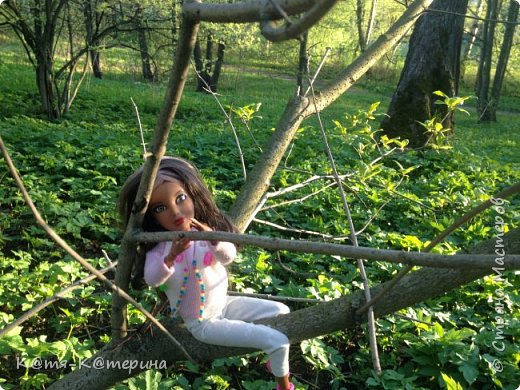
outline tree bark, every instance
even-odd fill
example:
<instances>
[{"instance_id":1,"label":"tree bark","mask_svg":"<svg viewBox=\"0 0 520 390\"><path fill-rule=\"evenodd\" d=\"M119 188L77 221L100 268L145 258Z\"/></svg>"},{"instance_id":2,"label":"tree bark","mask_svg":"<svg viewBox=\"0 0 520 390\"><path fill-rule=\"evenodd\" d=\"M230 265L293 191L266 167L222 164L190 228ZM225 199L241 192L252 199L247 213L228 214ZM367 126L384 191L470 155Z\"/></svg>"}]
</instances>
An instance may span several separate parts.
<instances>
[{"instance_id":1,"label":"tree bark","mask_svg":"<svg viewBox=\"0 0 520 390\"><path fill-rule=\"evenodd\" d=\"M391 138L398 137L409 140L409 147L422 147L426 145L431 136L419 122L423 122L436 116L442 122L445 128L454 129L454 119L445 106L436 105L437 98L432 92L439 90L452 97L457 94L460 69L460 52L464 21L464 17L455 14L464 14L467 8L468 0L435 0L430 7L444 12L428 12L418 20L410 39L408 52L399 82L387 112L388 116L382 120L381 125L383 132Z\"/></svg>"},{"instance_id":2,"label":"tree bark","mask_svg":"<svg viewBox=\"0 0 520 390\"><path fill-rule=\"evenodd\" d=\"M137 331L116 345L107 346L75 370L48 388L52 389L89 388L101 389L107 388L144 370L146 361L159 369L161 361L165 361L164 366L186 358L157 329L152 328L144 333ZM355 313L365 302L363 291L359 291L332 301L325 302L281 316L259 322L277 329L286 334L292 343L346 329L355 328L366 321L366 316ZM491 268L476 270L472 269L456 270L432 268L423 268L407 275L374 306L375 316L379 318L405 308L445 293L487 275L500 272ZM248 349L224 347L202 343L195 340L178 321L164 320L164 324L186 349L193 358L200 362L210 362L218 358L239 355L253 351ZM501 237L500 243L507 254L520 254L520 229L516 229ZM474 254L494 254L498 238L493 238L475 245L466 252ZM120 366L125 362L139 364L131 371L128 366ZM384 287L384 283L371 288L374 294ZM119 361L120 367L107 368L107 362L114 364ZM105 363L94 369L94 361Z\"/></svg>"}]
</instances>

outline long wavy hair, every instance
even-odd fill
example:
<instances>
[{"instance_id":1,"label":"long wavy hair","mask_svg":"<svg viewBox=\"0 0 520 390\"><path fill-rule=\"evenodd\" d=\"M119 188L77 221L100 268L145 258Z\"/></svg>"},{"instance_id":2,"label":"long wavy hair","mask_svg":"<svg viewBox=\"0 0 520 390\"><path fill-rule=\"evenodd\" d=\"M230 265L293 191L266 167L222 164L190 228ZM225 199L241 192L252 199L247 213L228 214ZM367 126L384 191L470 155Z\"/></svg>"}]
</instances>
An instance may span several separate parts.
<instances>
[{"instance_id":1,"label":"long wavy hair","mask_svg":"<svg viewBox=\"0 0 520 390\"><path fill-rule=\"evenodd\" d=\"M237 232L236 228L226 215L217 207L210 192L196 167L186 160L175 157L165 157L160 161L159 174L179 180L194 203L194 208L195 218L199 221L207 225L216 231ZM123 228L126 229L131 215L144 167L140 167L126 180L121 189L118 202L118 208ZM132 282L132 286L137 289L143 288L144 262L144 256L146 251L150 249L154 244L143 248L139 248ZM143 222L143 230L153 232L166 230L156 221L150 209L146 211Z\"/></svg>"}]
</instances>

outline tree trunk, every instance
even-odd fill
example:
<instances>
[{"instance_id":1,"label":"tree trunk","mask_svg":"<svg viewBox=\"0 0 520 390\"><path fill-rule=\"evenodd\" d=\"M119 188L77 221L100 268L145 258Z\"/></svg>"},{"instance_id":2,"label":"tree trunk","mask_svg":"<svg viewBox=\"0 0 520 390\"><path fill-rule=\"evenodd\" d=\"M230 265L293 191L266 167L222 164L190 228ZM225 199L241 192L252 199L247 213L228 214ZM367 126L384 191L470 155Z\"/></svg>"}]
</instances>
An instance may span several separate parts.
<instances>
[{"instance_id":1,"label":"tree trunk","mask_svg":"<svg viewBox=\"0 0 520 390\"><path fill-rule=\"evenodd\" d=\"M217 58L215 62L213 62L213 46L215 38L213 34L209 31L206 41L206 53L204 62L202 59L202 54L199 41L198 39L194 51L194 59L198 75L196 91L199 92L216 92L218 87L218 83L224 59L225 48L225 44L219 40L217 47Z\"/></svg>"},{"instance_id":2,"label":"tree trunk","mask_svg":"<svg viewBox=\"0 0 520 390\"><path fill-rule=\"evenodd\" d=\"M43 49L36 54L36 65L35 69L36 77L36 81L42 106L42 112L50 121L59 118L60 114L57 105L57 95L54 87L53 76L53 63L52 56L49 51L42 48Z\"/></svg>"},{"instance_id":3,"label":"tree trunk","mask_svg":"<svg viewBox=\"0 0 520 390\"><path fill-rule=\"evenodd\" d=\"M365 0L356 0L356 23L358 34L358 43L361 53L365 52L367 44L365 43L367 42L364 29L365 2Z\"/></svg>"},{"instance_id":4,"label":"tree trunk","mask_svg":"<svg viewBox=\"0 0 520 390\"><path fill-rule=\"evenodd\" d=\"M111 344L101 350L97 354L60 380L51 385L49 389L88 388L104 389L141 372L147 368L159 368L168 366L185 358L162 333L154 327L144 332L137 332L116 344ZM366 320L366 316L355 313L365 302L363 291L359 290L352 294L267 320L258 321L284 332L292 343L343 330L357 327ZM424 267L405 276L374 306L374 314L379 318L435 297L489 274L499 273L501 269L467 269L461 270L430 268ZM233 348L207 344L196 341L178 321L164 320L164 324L196 361L208 363L218 358L240 355L253 351L249 349ZM508 254L520 254L520 229L516 229L503 236L504 251ZM467 252L475 254L495 254L496 237L476 245ZM107 363L94 368L94 362L111 362L112 368L107 368ZM386 285L383 283L372 288L374 295ZM133 365L130 370L129 363Z\"/></svg>"},{"instance_id":5,"label":"tree trunk","mask_svg":"<svg viewBox=\"0 0 520 390\"><path fill-rule=\"evenodd\" d=\"M138 4L138 8L136 14L136 20L137 34L141 60L143 80L151 82L155 81L154 71L152 71L149 51L148 42L145 25L143 8L141 4Z\"/></svg>"},{"instance_id":6,"label":"tree trunk","mask_svg":"<svg viewBox=\"0 0 520 390\"><path fill-rule=\"evenodd\" d=\"M202 53L200 45L200 41L197 39L193 52L196 71L197 73L197 83L196 92L207 92L208 89L211 83L211 76L206 72L206 68L203 61L202 57Z\"/></svg>"},{"instance_id":7,"label":"tree trunk","mask_svg":"<svg viewBox=\"0 0 520 390\"><path fill-rule=\"evenodd\" d=\"M93 9L93 5L91 0L87 0L89 1L85 1L83 9L85 23L86 37L86 43L89 48L90 46L89 54L92 71L96 78L102 79L103 75L101 68L100 52L96 47L100 44L93 39L98 26L100 21L100 17L99 12Z\"/></svg>"},{"instance_id":8,"label":"tree trunk","mask_svg":"<svg viewBox=\"0 0 520 390\"><path fill-rule=\"evenodd\" d=\"M491 82L492 52L494 41L494 36L499 5L499 0L488 0L486 19L484 23L482 42L476 84L477 107L478 119L479 122L484 122L493 120L488 109L490 104L489 97L489 89Z\"/></svg>"},{"instance_id":9,"label":"tree trunk","mask_svg":"<svg viewBox=\"0 0 520 390\"><path fill-rule=\"evenodd\" d=\"M301 35L299 49L299 59L297 75L297 85L298 95L302 96L305 92L304 83L304 78L309 76L308 67L308 57L307 53L308 35L308 31Z\"/></svg>"},{"instance_id":10,"label":"tree trunk","mask_svg":"<svg viewBox=\"0 0 520 390\"><path fill-rule=\"evenodd\" d=\"M504 36L495 73L491 94L490 104L488 109L491 120L496 121L496 112L504 79L511 50L517 21L519 12L519 5L516 1L511 0L509 8L507 21L510 22L505 26Z\"/></svg>"},{"instance_id":11,"label":"tree trunk","mask_svg":"<svg viewBox=\"0 0 520 390\"><path fill-rule=\"evenodd\" d=\"M224 60L225 48L226 48L225 44L221 41L220 40L217 46L217 58L214 66L213 73L211 78L211 82L210 87L213 92L217 92L218 84L221 73Z\"/></svg>"},{"instance_id":12,"label":"tree trunk","mask_svg":"<svg viewBox=\"0 0 520 390\"><path fill-rule=\"evenodd\" d=\"M381 125L383 132L391 138L398 137L409 140L409 146L416 148L425 146L431 136L420 123L435 117L442 121L445 128L454 129L454 120L452 115L447 114L446 107L435 104L437 98L432 92L439 90L450 96L457 95L460 66L460 52L464 20L463 16L455 15L465 13L467 6L468 0L434 0L430 9L443 11L439 12L429 11L418 20L410 39L409 49L399 82L387 112L388 116L382 120Z\"/></svg>"}]
</instances>

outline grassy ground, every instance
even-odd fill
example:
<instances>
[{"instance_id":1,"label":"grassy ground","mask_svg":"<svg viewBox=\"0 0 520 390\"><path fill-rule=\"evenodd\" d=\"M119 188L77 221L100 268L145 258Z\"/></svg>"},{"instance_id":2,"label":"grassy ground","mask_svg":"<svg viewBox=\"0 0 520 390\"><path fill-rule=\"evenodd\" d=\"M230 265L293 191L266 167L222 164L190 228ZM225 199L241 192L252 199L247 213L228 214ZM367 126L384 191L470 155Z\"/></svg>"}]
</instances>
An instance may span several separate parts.
<instances>
[{"instance_id":1,"label":"grassy ground","mask_svg":"<svg viewBox=\"0 0 520 390\"><path fill-rule=\"evenodd\" d=\"M0 130L39 208L53 227L99 267L105 264L99 250L104 249L116 259L120 237L114 208L119 187L128 174L142 161L140 139L130 97L138 104L146 140L150 139L165 90L164 84L145 84L128 72L136 69L126 57L113 59L114 72L107 71L104 81L87 77L72 110L61 120L51 124L39 116L32 69L12 47L6 47L0 60ZM417 250L457 217L495 191L520 180L520 112L501 112L497 123L477 124L475 116L458 115L452 151L399 154L372 171L359 161L374 154L374 147L358 127L349 125L344 115L367 109L374 101L380 101L383 113L390 99L391 84L366 80L336 101L323 115L340 171L354 175L348 181L355 223L362 226L372 214L378 215L359 238L364 245ZM508 349L501 357L505 364L504 374L493 373L489 364L498 353L492 349L494 308L490 302L498 285L491 277L444 296L398 313L422 321L416 322L392 315L378 321L384 375L380 379L371 373L366 331L340 332L293 347L291 362L299 388L440 388L442 372L468 388L511 388L518 380L518 298L512 287L506 288L509 328L505 333ZM40 388L64 372L24 371L13 364L14 356L51 358L70 360L87 357L108 341L110 296L102 285L92 284L28 322L15 336L0 341L0 386L8 389L21 382L24 388ZM56 248L35 225L6 171L0 176L0 248L0 327L25 311L83 275L78 266ZM194 75L190 78L171 135L168 152L192 159L199 166L224 209L232 202L242 183L239 161L231 132L213 97L194 92ZM233 272L235 289L291 296L331 299L359 288L356 269L349 261L339 262L328 257L281 253L279 259L302 275L291 276L277 263L275 253L247 248ZM236 108L258 103L262 105L249 127L260 144L268 138L295 85L279 68L248 70L235 65L225 67L218 94L223 106ZM209 388L216 386L256 390L272 387L272 382L260 368L262 357L256 354L246 359L228 359L197 367L179 365L163 373L163 386L185 388ZM264 210L259 217L273 222L340 236L349 233L334 189L280 211ZM288 161L292 168L323 173L329 170L314 120L309 120L299 134ZM438 251L452 253L493 235L493 212L478 217L450 238ZM247 130L235 120L250 167L260 154ZM389 279L397 267L380 262L366 267L373 283ZM299 172L281 170L273 180L273 187L290 185L307 177ZM508 229L520 226L518 198L507 205ZM251 230L256 233L285 236L289 235L256 223ZM397 196L393 188L406 167L415 167L404 179ZM149 377L142 376L122 386L142 388ZM150 293L136 296L149 307L156 298ZM143 318L131 310L130 323L139 325ZM345 135L332 122L340 121L348 128ZM507 274L512 283L518 282L518 274ZM362 146L365 152L357 154L353 148ZM317 275L312 278L305 276L306 271ZM311 190L321 189L322 182Z\"/></svg>"}]
</instances>

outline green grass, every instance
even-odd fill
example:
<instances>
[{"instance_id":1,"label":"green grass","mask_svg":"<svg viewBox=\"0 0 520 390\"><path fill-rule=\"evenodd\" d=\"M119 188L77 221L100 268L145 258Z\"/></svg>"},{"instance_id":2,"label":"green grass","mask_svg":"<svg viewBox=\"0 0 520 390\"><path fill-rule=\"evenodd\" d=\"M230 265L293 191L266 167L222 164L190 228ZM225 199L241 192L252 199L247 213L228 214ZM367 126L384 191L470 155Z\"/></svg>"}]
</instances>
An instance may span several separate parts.
<instances>
[{"instance_id":1,"label":"green grass","mask_svg":"<svg viewBox=\"0 0 520 390\"><path fill-rule=\"evenodd\" d=\"M0 132L37 206L51 226L96 266L106 265L100 250L104 248L112 259L117 258L120 235L115 207L118 190L126 177L142 162L140 139L130 97L137 103L146 139L150 140L165 91L165 85L140 83L133 74L126 74L125 56L114 53L114 70L106 71L104 80L87 78L70 113L52 124L38 115L38 98L34 88L34 73L18 54L8 51L0 60ZM361 226L386 202L390 200L359 238L362 245L417 251L457 217L502 188L520 180L519 132L520 114L512 112L500 113L498 123L477 124L475 116L458 115L453 150L398 153L372 168L365 166L377 153L369 135L378 122L368 121L359 113L360 124L354 126L345 117L367 109L375 101L381 101L380 111L384 113L393 86L364 80L362 86L349 91L322 114L339 170L352 175L347 182L355 226ZM500 357L506 365L503 374L493 374L489 363L497 354L493 347L495 309L489 302L499 284L490 277L443 296L404 310L400 314L430 322L431 326L390 315L377 321L384 374L380 379L372 374L365 329L337 333L296 346L291 350L291 368L304 389L308 381L320 388L338 387L359 388L439 388L442 372L468 388L512 388L518 381L518 297L513 287L505 287L508 327L504 334L508 349ZM19 383L27 389L41 388L65 373L63 369L40 372L15 368L15 355L72 361L91 355L109 339L110 294L103 286L93 283L35 316L13 335L0 339L0 386L9 390ZM35 224L6 170L0 176L0 327L85 274L73 260L58 249ZM168 153L192 159L200 169L224 210L231 205L243 182L233 135L213 96L193 92L195 79L191 74L169 141ZM357 290L360 283L354 263L320 256L279 253L284 264L303 274L290 275L278 265L276 253L247 247L233 269L235 289L284 295L330 299ZM239 107L259 102L263 104L249 126L260 143L267 140L294 89L294 82L267 75L238 71L236 66L225 67L218 96L224 106ZM180 366L162 372L145 374L165 386L198 387L222 383L233 388L257 389L272 386L261 369L260 355L219 360L208 366ZM333 188L298 204L259 213L261 219L336 236L349 233L337 191ZM331 172L314 119L304 123L285 162L298 171L281 168L271 182L274 188L295 184L309 177L303 171L322 173ZM473 219L438 248L438 252L451 253L493 236L494 210ZM372 283L388 280L398 267L377 261L366 266ZM260 154L246 129L235 119L249 168ZM520 226L518 196L506 204L507 229ZM286 237L306 237L255 224L250 229L254 233ZM156 299L152 291L144 293L131 292L148 308ZM301 197L324 187L323 181L281 200ZM397 195L391 191L407 167L414 167L404 178ZM147 377L143 375L120 386L144 386ZM138 325L143 319L132 309L129 322ZM508 272L508 280L515 286L520 275ZM361 158L355 148L364 147ZM320 274L311 279L305 273Z\"/></svg>"}]
</instances>

